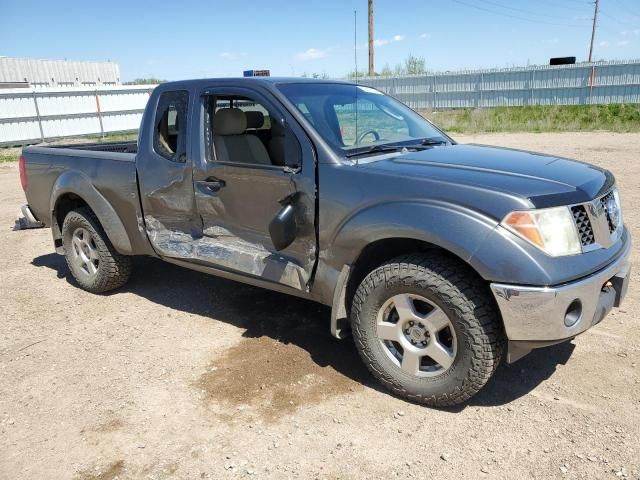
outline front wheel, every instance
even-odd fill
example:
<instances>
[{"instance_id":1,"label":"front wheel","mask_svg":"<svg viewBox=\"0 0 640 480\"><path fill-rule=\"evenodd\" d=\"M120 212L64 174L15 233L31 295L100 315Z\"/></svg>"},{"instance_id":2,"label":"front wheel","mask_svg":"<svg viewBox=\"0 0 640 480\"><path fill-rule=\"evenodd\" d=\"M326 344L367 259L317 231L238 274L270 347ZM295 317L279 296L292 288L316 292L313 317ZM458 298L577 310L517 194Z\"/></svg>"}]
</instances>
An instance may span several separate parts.
<instances>
[{"instance_id":1,"label":"front wheel","mask_svg":"<svg viewBox=\"0 0 640 480\"><path fill-rule=\"evenodd\" d=\"M399 257L373 270L361 283L354 296L351 314L353 335L358 351L371 372L382 384L401 397L428 405L441 407L459 404L469 399L485 385L499 364L504 348L504 335L494 302L483 280L461 262L435 251L428 253Z\"/></svg>"},{"instance_id":2,"label":"front wheel","mask_svg":"<svg viewBox=\"0 0 640 480\"><path fill-rule=\"evenodd\" d=\"M120 287L128 281L132 268L131 258L120 254L114 248L95 215L89 209L83 208L68 213L63 222L62 235L66 261L73 276L79 285L84 289L93 293L103 293Z\"/></svg>"}]
</instances>

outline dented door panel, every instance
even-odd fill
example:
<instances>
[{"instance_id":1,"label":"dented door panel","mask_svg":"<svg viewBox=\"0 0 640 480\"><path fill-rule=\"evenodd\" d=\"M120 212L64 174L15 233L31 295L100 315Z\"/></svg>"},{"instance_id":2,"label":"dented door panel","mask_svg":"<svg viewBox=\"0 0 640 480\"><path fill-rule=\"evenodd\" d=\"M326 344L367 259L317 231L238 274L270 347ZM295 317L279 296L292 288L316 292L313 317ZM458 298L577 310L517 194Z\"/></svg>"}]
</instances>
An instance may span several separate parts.
<instances>
[{"instance_id":1,"label":"dented door panel","mask_svg":"<svg viewBox=\"0 0 640 480\"><path fill-rule=\"evenodd\" d=\"M303 194L298 198L295 206L299 228L296 240L287 248L279 253L275 251L268 233L268 225L283 206L278 202L296 191L296 183L292 179L293 174L277 169L265 169L243 166L217 165L209 169L207 176L224 180L225 186L215 193L195 190L196 205L203 224L202 238L197 241L204 249L198 251L198 260L208 262L219 267L228 268L299 289L306 289L315 259L315 242L313 224L313 200Z\"/></svg>"},{"instance_id":2,"label":"dented door panel","mask_svg":"<svg viewBox=\"0 0 640 480\"><path fill-rule=\"evenodd\" d=\"M137 158L138 175L141 201L144 214L142 227L146 230L147 235L155 251L162 256L177 256L176 252L172 251L164 241L168 233L179 236L190 236L199 230L199 221L196 213L194 200L192 167L188 152L188 92L184 91L164 92L158 100L151 120L148 148L140 151Z\"/></svg>"},{"instance_id":3,"label":"dented door panel","mask_svg":"<svg viewBox=\"0 0 640 480\"><path fill-rule=\"evenodd\" d=\"M257 277L301 290L308 290L316 260L315 203L315 167L313 151L310 141L306 137L300 138L303 162L302 168L295 172L281 167L229 162L219 162L211 159L207 149L207 133L205 127L210 125L205 112L207 102L204 96L199 107L204 110L198 115L203 126L201 141L196 144L193 169L195 205L202 224L201 238L195 241L194 250L189 253L195 260L217 267ZM298 228L295 241L282 251L276 251L269 236L268 225L283 207L281 201L297 192L295 207ZM230 88L223 91L258 97L260 102L269 103L256 92ZM214 182L215 188L208 188L209 182ZM303 131L297 127L303 136Z\"/></svg>"}]
</instances>

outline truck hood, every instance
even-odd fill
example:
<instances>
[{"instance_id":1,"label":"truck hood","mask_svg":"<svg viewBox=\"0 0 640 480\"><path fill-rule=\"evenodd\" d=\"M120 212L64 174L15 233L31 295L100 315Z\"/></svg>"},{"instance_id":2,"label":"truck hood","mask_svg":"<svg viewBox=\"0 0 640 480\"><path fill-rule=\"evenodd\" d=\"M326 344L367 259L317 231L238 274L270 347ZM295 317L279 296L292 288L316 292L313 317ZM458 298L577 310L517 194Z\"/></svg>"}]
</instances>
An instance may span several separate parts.
<instances>
[{"instance_id":1,"label":"truck hood","mask_svg":"<svg viewBox=\"0 0 640 480\"><path fill-rule=\"evenodd\" d=\"M574 160L531 152L505 148L476 145L451 145L451 146L431 148L423 151L386 155L382 157L371 157L360 163L363 168L370 168L412 177L426 177L434 181L442 181L474 186L507 193L527 199L537 208L571 204L586 202L603 193L613 185L614 179L611 173L606 170Z\"/></svg>"}]
</instances>

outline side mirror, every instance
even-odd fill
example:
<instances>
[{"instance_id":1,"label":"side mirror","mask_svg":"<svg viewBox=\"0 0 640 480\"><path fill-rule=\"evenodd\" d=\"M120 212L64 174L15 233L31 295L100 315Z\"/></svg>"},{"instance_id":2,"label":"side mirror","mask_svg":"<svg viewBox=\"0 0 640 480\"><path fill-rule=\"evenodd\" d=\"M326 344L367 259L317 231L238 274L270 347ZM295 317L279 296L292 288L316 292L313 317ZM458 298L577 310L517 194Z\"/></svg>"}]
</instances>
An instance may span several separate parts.
<instances>
[{"instance_id":1,"label":"side mirror","mask_svg":"<svg viewBox=\"0 0 640 480\"><path fill-rule=\"evenodd\" d=\"M280 251L286 248L295 240L297 233L297 225L294 205L288 204L281 209L269 224L269 231L271 239L276 251Z\"/></svg>"}]
</instances>

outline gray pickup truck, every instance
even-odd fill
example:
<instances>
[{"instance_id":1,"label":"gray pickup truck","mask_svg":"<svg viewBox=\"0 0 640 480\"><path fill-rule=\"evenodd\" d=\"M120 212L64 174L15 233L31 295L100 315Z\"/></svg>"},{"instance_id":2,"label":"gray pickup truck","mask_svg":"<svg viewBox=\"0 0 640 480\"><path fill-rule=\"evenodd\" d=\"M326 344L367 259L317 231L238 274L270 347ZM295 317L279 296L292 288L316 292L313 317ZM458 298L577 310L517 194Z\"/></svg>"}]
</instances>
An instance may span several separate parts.
<instances>
[{"instance_id":1,"label":"gray pickup truck","mask_svg":"<svg viewBox=\"0 0 640 480\"><path fill-rule=\"evenodd\" d=\"M448 406L466 401L485 385L504 356L511 363L535 348L570 340L600 321L623 300L629 280L631 237L622 220L619 195L611 172L577 161L511 149L459 144L400 102L372 88L345 82L297 79L249 78L182 81L159 85L149 98L137 143L25 147L19 164L28 203L23 210L29 219L51 227L56 251L65 256L71 273L81 288L98 293L121 287L131 275L133 255L148 255L191 269L317 301L331 307L330 332L339 339L352 335L362 358L374 376L397 395L432 406Z\"/></svg>"}]
</instances>

